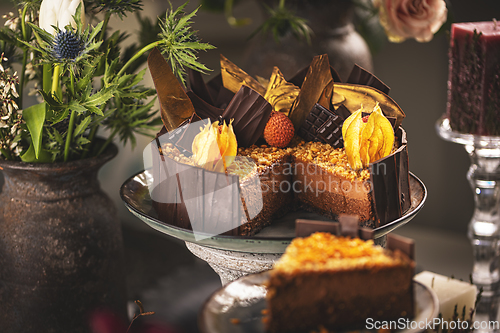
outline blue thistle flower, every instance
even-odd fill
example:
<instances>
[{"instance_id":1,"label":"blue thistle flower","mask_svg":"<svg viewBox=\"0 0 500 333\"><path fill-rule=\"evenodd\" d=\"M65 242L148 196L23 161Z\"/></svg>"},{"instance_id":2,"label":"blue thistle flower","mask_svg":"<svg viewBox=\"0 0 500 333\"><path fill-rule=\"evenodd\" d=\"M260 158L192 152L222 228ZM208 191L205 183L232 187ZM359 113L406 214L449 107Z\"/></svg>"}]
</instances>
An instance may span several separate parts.
<instances>
[{"instance_id":1,"label":"blue thistle flower","mask_svg":"<svg viewBox=\"0 0 500 333\"><path fill-rule=\"evenodd\" d=\"M80 37L72 31L66 30L58 32L54 39L54 45L53 49L55 58L59 60L75 60L81 53L85 49L84 44Z\"/></svg>"}]
</instances>

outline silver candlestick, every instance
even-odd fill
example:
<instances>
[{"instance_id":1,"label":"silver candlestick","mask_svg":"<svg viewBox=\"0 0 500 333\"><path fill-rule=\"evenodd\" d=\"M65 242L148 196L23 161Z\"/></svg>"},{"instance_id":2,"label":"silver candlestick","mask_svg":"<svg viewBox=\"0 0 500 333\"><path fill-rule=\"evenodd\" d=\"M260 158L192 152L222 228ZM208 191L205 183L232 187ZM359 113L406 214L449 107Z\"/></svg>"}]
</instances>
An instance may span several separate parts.
<instances>
[{"instance_id":1,"label":"silver candlestick","mask_svg":"<svg viewBox=\"0 0 500 333\"><path fill-rule=\"evenodd\" d=\"M472 277L475 284L482 288L485 296L493 294L497 288L500 278L500 269L499 265L500 255L500 136L483 136L459 133L451 130L448 118L443 118L437 122L436 127L438 134L445 140L464 145L471 159L471 165L467 173L467 177L474 193L475 203L475 209L468 228L468 236L471 241L473 250L473 270Z\"/></svg>"}]
</instances>

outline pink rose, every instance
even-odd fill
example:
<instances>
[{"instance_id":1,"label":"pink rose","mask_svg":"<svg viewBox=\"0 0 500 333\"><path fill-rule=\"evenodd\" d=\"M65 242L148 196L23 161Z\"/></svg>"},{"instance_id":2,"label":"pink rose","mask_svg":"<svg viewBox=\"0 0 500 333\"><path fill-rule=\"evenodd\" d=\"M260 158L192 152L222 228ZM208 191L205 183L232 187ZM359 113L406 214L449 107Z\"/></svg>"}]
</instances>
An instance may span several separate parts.
<instances>
[{"instance_id":1,"label":"pink rose","mask_svg":"<svg viewBox=\"0 0 500 333\"><path fill-rule=\"evenodd\" d=\"M420 42L429 42L433 37L434 33L438 31L441 26L447 19L447 8L444 0L373 0L375 8L378 8L380 21L385 30L388 37L391 42L401 42L409 38L414 38Z\"/></svg>"}]
</instances>

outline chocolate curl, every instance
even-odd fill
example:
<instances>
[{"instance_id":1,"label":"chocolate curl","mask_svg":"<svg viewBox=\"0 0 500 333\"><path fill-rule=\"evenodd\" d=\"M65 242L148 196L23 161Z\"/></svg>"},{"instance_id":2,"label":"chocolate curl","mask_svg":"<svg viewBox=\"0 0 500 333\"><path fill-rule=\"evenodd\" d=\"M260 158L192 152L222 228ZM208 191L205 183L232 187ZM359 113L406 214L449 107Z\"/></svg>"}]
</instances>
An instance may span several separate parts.
<instances>
[{"instance_id":1,"label":"chocolate curl","mask_svg":"<svg viewBox=\"0 0 500 333\"><path fill-rule=\"evenodd\" d=\"M293 124L296 131L299 130L314 105L319 99L325 88L332 80L332 76L330 70L330 66L327 54L314 57L314 58L309 68L303 83L301 87L300 92L291 109L289 115L289 117Z\"/></svg>"},{"instance_id":2,"label":"chocolate curl","mask_svg":"<svg viewBox=\"0 0 500 333\"><path fill-rule=\"evenodd\" d=\"M234 96L234 93L230 91L224 87L221 74L220 73L207 82L207 88L214 101L214 106L219 107L217 108L225 109L231 100Z\"/></svg>"},{"instance_id":3,"label":"chocolate curl","mask_svg":"<svg viewBox=\"0 0 500 333\"><path fill-rule=\"evenodd\" d=\"M396 137L400 140L400 147L396 152L385 157L371 164L370 165L370 179L373 191L374 208L377 218L375 227L379 227L397 219L401 217L411 206L409 175L409 168L408 155L406 141L406 132L400 127L396 133Z\"/></svg>"},{"instance_id":4,"label":"chocolate curl","mask_svg":"<svg viewBox=\"0 0 500 333\"><path fill-rule=\"evenodd\" d=\"M324 221L297 219L295 226L295 233L296 237L307 237L316 232L325 232L333 234L338 235L340 231L340 224L336 222Z\"/></svg>"},{"instance_id":5,"label":"chocolate curl","mask_svg":"<svg viewBox=\"0 0 500 333\"><path fill-rule=\"evenodd\" d=\"M355 84L370 86L381 91L386 94L389 94L391 88L389 87L373 74L365 69L356 64L355 64L346 83L350 83Z\"/></svg>"},{"instance_id":6,"label":"chocolate curl","mask_svg":"<svg viewBox=\"0 0 500 333\"><path fill-rule=\"evenodd\" d=\"M255 143L262 134L272 112L272 106L259 93L247 86L242 86L233 98L223 113L222 118L228 122L232 119L234 119L232 125L237 138L238 146L241 147L249 147Z\"/></svg>"},{"instance_id":7,"label":"chocolate curl","mask_svg":"<svg viewBox=\"0 0 500 333\"><path fill-rule=\"evenodd\" d=\"M148 65L157 93L160 104L162 121L167 130L172 130L178 127L181 123L190 118L194 111L194 107L189 99L161 53L156 47L150 53L148 57Z\"/></svg>"},{"instance_id":8,"label":"chocolate curl","mask_svg":"<svg viewBox=\"0 0 500 333\"><path fill-rule=\"evenodd\" d=\"M205 119L209 119L213 122L217 121L222 114L223 110L207 103L201 98L192 91L188 91L186 94L190 99L194 107L196 113L200 118Z\"/></svg>"},{"instance_id":9,"label":"chocolate curl","mask_svg":"<svg viewBox=\"0 0 500 333\"><path fill-rule=\"evenodd\" d=\"M206 84L200 72L189 68L188 73L189 82L191 90L200 98L207 103L214 106L214 102L209 92Z\"/></svg>"},{"instance_id":10,"label":"chocolate curl","mask_svg":"<svg viewBox=\"0 0 500 333\"><path fill-rule=\"evenodd\" d=\"M398 250L407 255L411 260L415 260L415 243L413 239L408 238L391 233L387 235L386 248L392 251Z\"/></svg>"}]
</instances>

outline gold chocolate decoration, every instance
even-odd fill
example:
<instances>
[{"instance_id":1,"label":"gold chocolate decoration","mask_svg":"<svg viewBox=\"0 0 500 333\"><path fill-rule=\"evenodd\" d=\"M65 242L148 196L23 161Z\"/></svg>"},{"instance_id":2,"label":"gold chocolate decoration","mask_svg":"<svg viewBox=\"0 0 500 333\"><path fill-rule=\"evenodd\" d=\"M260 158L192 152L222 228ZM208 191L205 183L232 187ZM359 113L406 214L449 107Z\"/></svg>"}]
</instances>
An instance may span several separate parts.
<instances>
[{"instance_id":1,"label":"gold chocolate decoration","mask_svg":"<svg viewBox=\"0 0 500 333\"><path fill-rule=\"evenodd\" d=\"M368 110L373 110L378 102L384 115L390 117L395 117L396 121L395 128L398 128L405 117L404 113L397 103L387 95L376 89L368 86L344 83L340 83L334 82L334 94L332 100L332 104L338 104L341 96L346 99L341 103L352 112L354 112L362 107Z\"/></svg>"},{"instance_id":2,"label":"gold chocolate decoration","mask_svg":"<svg viewBox=\"0 0 500 333\"><path fill-rule=\"evenodd\" d=\"M353 113L343 122L342 133L344 140L344 145L348 161L352 169L357 170L367 167L371 163L376 161L390 154L392 150L395 138L392 126L388 119L384 116L378 102L371 113L363 117L362 107Z\"/></svg>"},{"instance_id":3,"label":"gold chocolate decoration","mask_svg":"<svg viewBox=\"0 0 500 333\"><path fill-rule=\"evenodd\" d=\"M248 86L263 96L266 92L264 87L260 83L237 66L226 58L221 54L220 56L221 74L224 87L234 93L238 92L242 85Z\"/></svg>"},{"instance_id":4,"label":"gold chocolate decoration","mask_svg":"<svg viewBox=\"0 0 500 333\"><path fill-rule=\"evenodd\" d=\"M207 170L219 172L225 172L227 168L234 160L237 153L237 144L236 137L234 133L231 120L228 126L224 121L220 126L218 121L206 124L204 128L199 128L202 130L195 137L192 144L193 158L196 164Z\"/></svg>"},{"instance_id":5,"label":"gold chocolate decoration","mask_svg":"<svg viewBox=\"0 0 500 333\"><path fill-rule=\"evenodd\" d=\"M294 126L296 132L299 130L315 104L317 103L325 89L332 79L328 57L326 54L318 56L315 56L312 61L300 90L299 94L290 111L289 116Z\"/></svg>"},{"instance_id":6,"label":"gold chocolate decoration","mask_svg":"<svg viewBox=\"0 0 500 333\"><path fill-rule=\"evenodd\" d=\"M190 100L187 96L183 88L173 73L170 67L159 50L155 47L150 53L148 57L148 65L157 93L161 109L161 118L167 130L170 131L178 127L183 122L191 117L194 112L194 108Z\"/></svg>"},{"instance_id":7,"label":"gold chocolate decoration","mask_svg":"<svg viewBox=\"0 0 500 333\"><path fill-rule=\"evenodd\" d=\"M297 97L300 91L298 87L291 83L287 82L282 74L279 69L275 66L268 85L267 86L267 90L264 97L272 106L274 111L282 112L287 116L293 103Z\"/></svg>"}]
</instances>

